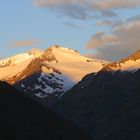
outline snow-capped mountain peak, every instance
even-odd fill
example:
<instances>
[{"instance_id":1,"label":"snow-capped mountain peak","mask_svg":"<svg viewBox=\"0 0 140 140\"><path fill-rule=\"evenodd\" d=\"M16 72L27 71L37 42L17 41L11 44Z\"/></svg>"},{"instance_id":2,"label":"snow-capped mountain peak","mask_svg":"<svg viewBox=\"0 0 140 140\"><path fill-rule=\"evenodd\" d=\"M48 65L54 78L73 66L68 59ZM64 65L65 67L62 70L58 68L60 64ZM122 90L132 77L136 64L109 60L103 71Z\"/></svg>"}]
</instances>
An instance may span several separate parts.
<instances>
[{"instance_id":1,"label":"snow-capped mountain peak","mask_svg":"<svg viewBox=\"0 0 140 140\"><path fill-rule=\"evenodd\" d=\"M59 50L62 51L66 53L71 53L80 54L78 51L70 48L66 48L58 45L55 45L50 47L45 51L47 51L51 49L53 51Z\"/></svg>"},{"instance_id":2,"label":"snow-capped mountain peak","mask_svg":"<svg viewBox=\"0 0 140 140\"><path fill-rule=\"evenodd\" d=\"M102 70L113 71L119 71L126 72L124 71L131 72L135 72L140 69L140 50L138 50L138 51L134 53L135 54L129 56L129 57L123 59L117 62L111 63L106 65Z\"/></svg>"},{"instance_id":3,"label":"snow-capped mountain peak","mask_svg":"<svg viewBox=\"0 0 140 140\"><path fill-rule=\"evenodd\" d=\"M21 53L23 54L19 54L6 59L0 61L0 67L4 67L19 64L17 63L21 63L34 57L35 56L28 53Z\"/></svg>"},{"instance_id":4,"label":"snow-capped mountain peak","mask_svg":"<svg viewBox=\"0 0 140 140\"><path fill-rule=\"evenodd\" d=\"M44 52L38 49L32 49L32 50L26 53L17 54L17 55L11 57L1 60L0 61L0 67L12 66L26 61L29 61L42 55L43 53Z\"/></svg>"},{"instance_id":5,"label":"snow-capped mountain peak","mask_svg":"<svg viewBox=\"0 0 140 140\"><path fill-rule=\"evenodd\" d=\"M108 62L103 60L101 60L88 58L83 56L77 51L70 48L64 48L60 46L56 45L47 49L42 56L46 63L50 63L48 64L60 71L70 79L75 82L77 82L81 80L83 76L89 73L93 72L97 72L105 65L110 62Z\"/></svg>"},{"instance_id":6,"label":"snow-capped mountain peak","mask_svg":"<svg viewBox=\"0 0 140 140\"><path fill-rule=\"evenodd\" d=\"M34 94L36 96L43 98L48 98L48 96L52 95L57 97L63 95L63 93L69 89L75 84L81 80L86 74L94 72L97 72L103 68L103 66L107 64L109 62L105 61L96 59L92 59L82 56L78 51L68 48L64 48L60 46L56 45L49 48L45 51L41 51L36 49L34 49L26 53L16 55L6 59L0 61L0 80L7 81L8 83L18 85L17 87L23 91L25 91L28 93Z\"/></svg>"},{"instance_id":7,"label":"snow-capped mountain peak","mask_svg":"<svg viewBox=\"0 0 140 140\"><path fill-rule=\"evenodd\" d=\"M37 49L33 49L29 52L16 55L0 61L0 78L1 80L10 79L14 77L14 79L18 77L22 74L23 75L23 71L25 73L25 70L26 70L30 71L30 75L28 74L24 74L27 75L25 76L21 76L24 78L33 74L33 73L38 72L38 68L41 72L48 71L46 72L51 71L50 68L54 72L61 74L60 73L67 77L74 82L77 82L81 80L83 76L89 73L94 72L98 72L104 65L108 63L108 62L101 60L88 58L81 55L78 51L68 48L64 48L60 46L56 45L49 48L45 51L41 51Z\"/></svg>"},{"instance_id":8,"label":"snow-capped mountain peak","mask_svg":"<svg viewBox=\"0 0 140 140\"><path fill-rule=\"evenodd\" d=\"M41 50L36 48L31 49L28 53L28 54L36 56L40 56L45 52Z\"/></svg>"},{"instance_id":9,"label":"snow-capped mountain peak","mask_svg":"<svg viewBox=\"0 0 140 140\"><path fill-rule=\"evenodd\" d=\"M49 62L54 62L58 63L58 60L60 62L64 61L68 61L69 57L76 56L74 55L79 55L81 54L77 51L70 48L64 48L60 46L56 45L55 45L51 47L50 47L46 50L42 56L43 58L44 59Z\"/></svg>"}]
</instances>

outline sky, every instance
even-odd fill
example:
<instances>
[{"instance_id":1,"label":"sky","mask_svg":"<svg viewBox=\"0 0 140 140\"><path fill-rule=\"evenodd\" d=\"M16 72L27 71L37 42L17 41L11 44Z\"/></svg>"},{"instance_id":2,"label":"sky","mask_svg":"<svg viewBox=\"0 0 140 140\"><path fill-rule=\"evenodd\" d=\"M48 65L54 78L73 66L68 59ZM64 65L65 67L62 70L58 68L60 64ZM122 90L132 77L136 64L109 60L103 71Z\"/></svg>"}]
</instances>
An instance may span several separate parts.
<instances>
[{"instance_id":1,"label":"sky","mask_svg":"<svg viewBox=\"0 0 140 140\"><path fill-rule=\"evenodd\" d=\"M75 49L79 51L84 55L89 56L95 58L104 59L108 60L113 61L123 58L140 49L140 0L11 0L13 1L5 0L1 0L0 9L0 59L14 55L20 53L26 52L34 48L38 48L44 50L51 46L56 44L61 46Z\"/></svg>"}]
</instances>

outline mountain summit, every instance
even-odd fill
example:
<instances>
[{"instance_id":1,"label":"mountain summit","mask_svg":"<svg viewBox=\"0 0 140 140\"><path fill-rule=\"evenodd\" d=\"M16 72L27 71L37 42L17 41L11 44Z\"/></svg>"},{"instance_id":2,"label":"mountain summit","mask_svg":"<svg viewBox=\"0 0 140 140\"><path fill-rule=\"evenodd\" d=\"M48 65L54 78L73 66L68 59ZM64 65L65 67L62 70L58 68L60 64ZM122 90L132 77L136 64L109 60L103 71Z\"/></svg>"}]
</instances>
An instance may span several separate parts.
<instances>
[{"instance_id":1,"label":"mountain summit","mask_svg":"<svg viewBox=\"0 0 140 140\"><path fill-rule=\"evenodd\" d=\"M82 56L78 51L68 48L64 48L60 46L56 45L51 47L44 51L39 51L41 50L34 49L26 53L16 55L6 59L0 61L0 80L5 81L11 84L14 84L18 89L27 93L30 94L37 96L37 97L42 99L47 98L59 97L66 91L79 81L87 74L93 72L97 72L103 68L103 66L107 64L109 62L105 61L96 59L92 59Z\"/></svg>"},{"instance_id":2,"label":"mountain summit","mask_svg":"<svg viewBox=\"0 0 140 140\"><path fill-rule=\"evenodd\" d=\"M121 71L130 72L134 72L138 70L139 68L140 70L140 50L138 50L138 51L128 57L121 60L117 62L111 63L106 65L103 69L103 70L107 71L105 70L112 71Z\"/></svg>"}]
</instances>

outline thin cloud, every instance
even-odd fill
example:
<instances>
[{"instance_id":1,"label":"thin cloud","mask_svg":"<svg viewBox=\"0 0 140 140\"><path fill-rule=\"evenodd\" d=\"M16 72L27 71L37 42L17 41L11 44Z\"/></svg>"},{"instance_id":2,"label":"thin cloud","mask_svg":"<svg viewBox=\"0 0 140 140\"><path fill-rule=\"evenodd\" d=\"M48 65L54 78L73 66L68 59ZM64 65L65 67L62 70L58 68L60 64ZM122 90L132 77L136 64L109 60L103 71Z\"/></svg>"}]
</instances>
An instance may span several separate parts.
<instances>
[{"instance_id":1,"label":"thin cloud","mask_svg":"<svg viewBox=\"0 0 140 140\"><path fill-rule=\"evenodd\" d=\"M99 58L111 60L117 60L125 56L129 55L135 51L139 50L140 48L140 21L134 21L136 22L132 22L127 25L121 25L113 29L112 34L109 35L105 33L97 33L97 34L93 36L86 47L87 49L91 49L96 50L96 54L93 55Z\"/></svg>"},{"instance_id":2,"label":"thin cloud","mask_svg":"<svg viewBox=\"0 0 140 140\"><path fill-rule=\"evenodd\" d=\"M80 25L68 22L64 23L64 24L72 28L79 29L83 29L87 27Z\"/></svg>"},{"instance_id":3,"label":"thin cloud","mask_svg":"<svg viewBox=\"0 0 140 140\"><path fill-rule=\"evenodd\" d=\"M132 21L140 21L140 15L135 15L137 16L134 16L130 18L126 19L131 22Z\"/></svg>"},{"instance_id":4,"label":"thin cloud","mask_svg":"<svg viewBox=\"0 0 140 140\"><path fill-rule=\"evenodd\" d=\"M23 47L28 47L37 45L39 42L34 40L26 40L22 41L18 41L11 44L13 45L10 45L10 48L14 48Z\"/></svg>"},{"instance_id":5,"label":"thin cloud","mask_svg":"<svg viewBox=\"0 0 140 140\"><path fill-rule=\"evenodd\" d=\"M114 11L110 10L103 10L102 12L101 10L101 15L99 16L104 17L109 17L107 18L112 17L117 17L118 16Z\"/></svg>"},{"instance_id":6,"label":"thin cloud","mask_svg":"<svg viewBox=\"0 0 140 140\"><path fill-rule=\"evenodd\" d=\"M97 17L95 16L98 12L98 17L105 17L107 18L114 17L118 16L115 11L121 9L129 9L133 8L138 7L140 6L140 1L136 0L105 0L107 1L101 0L77 0L79 1L73 0L34 0L34 5L37 7L43 8L47 8L51 10L55 11L60 14L68 16L72 18L81 19L86 19L93 18Z\"/></svg>"},{"instance_id":7,"label":"thin cloud","mask_svg":"<svg viewBox=\"0 0 140 140\"><path fill-rule=\"evenodd\" d=\"M113 26L114 24L114 22L109 20L105 20L101 21L97 21L96 24L98 26Z\"/></svg>"},{"instance_id":8,"label":"thin cloud","mask_svg":"<svg viewBox=\"0 0 140 140\"><path fill-rule=\"evenodd\" d=\"M114 21L112 20L107 20L97 21L96 24L98 26L106 26L111 28L115 28L128 24L127 22L130 22L127 20L124 21L119 19Z\"/></svg>"},{"instance_id":9,"label":"thin cloud","mask_svg":"<svg viewBox=\"0 0 140 140\"><path fill-rule=\"evenodd\" d=\"M96 48L94 49L101 47L102 47L106 44L107 45L113 44L118 42L117 41L116 37L112 35L108 35L103 32L99 32L95 34L88 43L86 47L88 49L92 49Z\"/></svg>"}]
</instances>

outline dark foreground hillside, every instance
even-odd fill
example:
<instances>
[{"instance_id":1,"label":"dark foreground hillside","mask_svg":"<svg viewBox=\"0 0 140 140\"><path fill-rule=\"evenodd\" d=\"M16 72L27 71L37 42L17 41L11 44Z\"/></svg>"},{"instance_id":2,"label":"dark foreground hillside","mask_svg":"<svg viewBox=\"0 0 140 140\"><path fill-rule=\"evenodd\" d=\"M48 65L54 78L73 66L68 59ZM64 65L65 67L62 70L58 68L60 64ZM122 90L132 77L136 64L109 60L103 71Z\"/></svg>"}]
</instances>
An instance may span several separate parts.
<instances>
[{"instance_id":1,"label":"dark foreground hillside","mask_svg":"<svg viewBox=\"0 0 140 140\"><path fill-rule=\"evenodd\" d=\"M54 108L59 114L66 118L73 120L76 124L80 126L92 136L97 140L140 140L140 70L136 72L120 72L102 71L97 74L90 74L83 78L84 79L75 86L62 97L58 103Z\"/></svg>"},{"instance_id":2,"label":"dark foreground hillside","mask_svg":"<svg viewBox=\"0 0 140 140\"><path fill-rule=\"evenodd\" d=\"M66 121L59 118L54 114L50 111L43 107L39 104L34 101L27 96L18 92L17 90L6 83L4 82L0 82L0 140L78 140L76 139L83 140L89 140L89 138L78 128L71 124L71 122Z\"/></svg>"}]
</instances>

